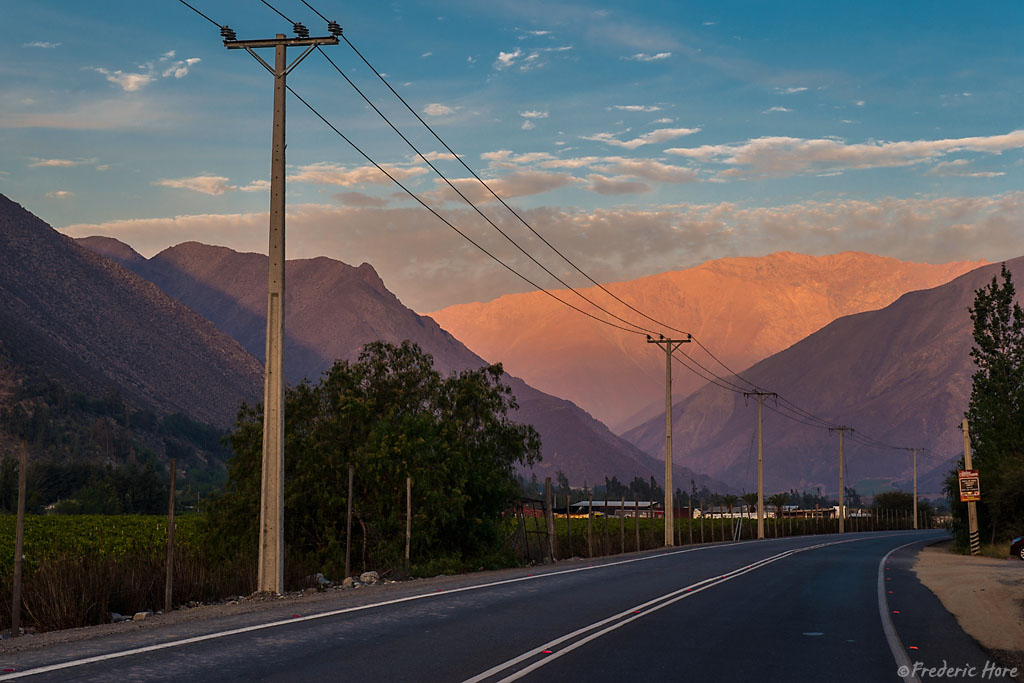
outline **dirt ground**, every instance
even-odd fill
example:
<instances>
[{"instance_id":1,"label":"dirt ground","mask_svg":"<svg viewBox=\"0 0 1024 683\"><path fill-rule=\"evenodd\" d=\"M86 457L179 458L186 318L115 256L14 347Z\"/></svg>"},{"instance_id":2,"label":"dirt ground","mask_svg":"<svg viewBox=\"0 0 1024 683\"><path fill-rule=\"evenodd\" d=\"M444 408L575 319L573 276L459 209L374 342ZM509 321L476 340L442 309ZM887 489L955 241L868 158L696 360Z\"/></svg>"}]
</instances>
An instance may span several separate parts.
<instances>
[{"instance_id":1,"label":"dirt ground","mask_svg":"<svg viewBox=\"0 0 1024 683\"><path fill-rule=\"evenodd\" d=\"M950 542L924 548L919 554L914 569L920 581L938 597L946 609L956 617L958 624L1000 663L1005 666L1016 667L1024 673L1024 562L1010 558L1004 559L962 555L951 552Z\"/></svg>"}]
</instances>

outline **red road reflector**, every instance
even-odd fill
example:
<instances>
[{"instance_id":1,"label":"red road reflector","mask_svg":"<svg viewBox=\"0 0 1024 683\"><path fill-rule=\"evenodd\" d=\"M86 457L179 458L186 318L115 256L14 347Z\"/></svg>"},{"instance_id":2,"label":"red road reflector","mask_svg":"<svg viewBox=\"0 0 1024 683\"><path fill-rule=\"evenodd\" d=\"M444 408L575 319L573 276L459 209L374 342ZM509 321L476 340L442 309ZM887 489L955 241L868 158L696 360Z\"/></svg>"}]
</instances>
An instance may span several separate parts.
<instances>
[{"instance_id":1,"label":"red road reflector","mask_svg":"<svg viewBox=\"0 0 1024 683\"><path fill-rule=\"evenodd\" d=\"M909 646L909 649L912 650L917 650L920 649L916 646Z\"/></svg>"},{"instance_id":2,"label":"red road reflector","mask_svg":"<svg viewBox=\"0 0 1024 683\"><path fill-rule=\"evenodd\" d=\"M899 610L893 610L893 614L898 614L900 613Z\"/></svg>"},{"instance_id":3,"label":"red road reflector","mask_svg":"<svg viewBox=\"0 0 1024 683\"><path fill-rule=\"evenodd\" d=\"M542 654L552 654L552 651L550 650L544 650L543 649Z\"/></svg>"}]
</instances>

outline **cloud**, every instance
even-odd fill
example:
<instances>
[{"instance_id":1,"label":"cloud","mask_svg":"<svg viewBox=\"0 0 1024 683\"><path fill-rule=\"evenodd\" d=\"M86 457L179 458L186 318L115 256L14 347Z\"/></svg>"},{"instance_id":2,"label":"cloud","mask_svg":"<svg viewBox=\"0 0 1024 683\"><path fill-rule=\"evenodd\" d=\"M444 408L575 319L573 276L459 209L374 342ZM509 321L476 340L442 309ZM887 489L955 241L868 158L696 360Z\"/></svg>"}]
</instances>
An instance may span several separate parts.
<instances>
[{"instance_id":1,"label":"cloud","mask_svg":"<svg viewBox=\"0 0 1024 683\"><path fill-rule=\"evenodd\" d=\"M433 53L432 51L428 51L421 54L421 57L425 58L429 57L433 55Z\"/></svg>"},{"instance_id":2,"label":"cloud","mask_svg":"<svg viewBox=\"0 0 1024 683\"><path fill-rule=\"evenodd\" d=\"M779 87L774 90L778 93L783 94L794 94L807 91L809 89L806 87L791 87L783 88Z\"/></svg>"},{"instance_id":3,"label":"cloud","mask_svg":"<svg viewBox=\"0 0 1024 683\"><path fill-rule=\"evenodd\" d=\"M653 121L654 124L666 124L673 123L675 119L667 117L663 117Z\"/></svg>"},{"instance_id":4,"label":"cloud","mask_svg":"<svg viewBox=\"0 0 1024 683\"><path fill-rule=\"evenodd\" d=\"M520 112L520 116L530 119L541 119L548 118L549 114L545 111L528 110L530 111L526 111Z\"/></svg>"},{"instance_id":5,"label":"cloud","mask_svg":"<svg viewBox=\"0 0 1024 683\"><path fill-rule=\"evenodd\" d=\"M193 66L201 61L200 58L189 58L182 60L174 60L176 53L173 49L162 54L158 59L156 64L148 62L139 66L140 72L126 72L122 70L116 70L112 71L101 67L93 67L93 70L102 75L110 82L119 86L124 92L136 92L158 79L158 75L164 78L172 77L178 79L184 78Z\"/></svg>"},{"instance_id":6,"label":"cloud","mask_svg":"<svg viewBox=\"0 0 1024 683\"><path fill-rule=\"evenodd\" d=\"M980 171L972 172L967 170L970 163L967 159L958 159L956 160L939 162L926 172L930 175L934 175L942 177L966 177L987 178L1003 176L1005 172Z\"/></svg>"},{"instance_id":7,"label":"cloud","mask_svg":"<svg viewBox=\"0 0 1024 683\"><path fill-rule=\"evenodd\" d=\"M102 68L95 68L95 71L105 76L108 81L117 85L127 92L134 92L139 90L155 80L156 78L152 71L140 73L126 73L120 70L112 71Z\"/></svg>"},{"instance_id":8,"label":"cloud","mask_svg":"<svg viewBox=\"0 0 1024 683\"><path fill-rule=\"evenodd\" d=\"M762 113L781 112L790 112L793 110L788 108L780 106L773 106L763 111Z\"/></svg>"},{"instance_id":9,"label":"cloud","mask_svg":"<svg viewBox=\"0 0 1024 683\"><path fill-rule=\"evenodd\" d=\"M605 171L631 175L647 180L666 183L678 183L695 182L699 180L698 173L694 168L666 164L655 160L647 159L634 159L619 157L606 157L592 165L597 169Z\"/></svg>"},{"instance_id":10,"label":"cloud","mask_svg":"<svg viewBox=\"0 0 1024 683\"><path fill-rule=\"evenodd\" d=\"M169 179L162 179L154 182L154 185L165 187L180 189L187 189L204 194L216 196L221 195L233 189L238 189L228 184L228 178L220 176L204 175L187 178Z\"/></svg>"},{"instance_id":11,"label":"cloud","mask_svg":"<svg viewBox=\"0 0 1024 683\"><path fill-rule=\"evenodd\" d=\"M664 60L672 56L672 52L660 52L655 54L638 53L621 58L630 61L648 62Z\"/></svg>"},{"instance_id":12,"label":"cloud","mask_svg":"<svg viewBox=\"0 0 1024 683\"><path fill-rule=\"evenodd\" d=\"M629 149L635 149L643 145L661 143L679 137L699 132L701 128L665 128L652 131L630 140L618 140L613 133L598 133L591 136L581 136L582 139L600 142Z\"/></svg>"},{"instance_id":13,"label":"cloud","mask_svg":"<svg viewBox=\"0 0 1024 683\"><path fill-rule=\"evenodd\" d=\"M522 123L521 128L523 130L533 130L535 127L535 123L530 120L526 120Z\"/></svg>"},{"instance_id":14,"label":"cloud","mask_svg":"<svg viewBox=\"0 0 1024 683\"><path fill-rule=\"evenodd\" d=\"M89 159L77 159L73 160L67 159L49 159L33 158L33 163L29 164L29 168L50 167L64 168L82 165L93 164L97 161L95 158Z\"/></svg>"},{"instance_id":15,"label":"cloud","mask_svg":"<svg viewBox=\"0 0 1024 683\"><path fill-rule=\"evenodd\" d=\"M348 191L334 194L335 199L344 206L362 208L368 207L373 208L382 208L388 204L388 200L383 198L376 197L357 191Z\"/></svg>"},{"instance_id":16,"label":"cloud","mask_svg":"<svg viewBox=\"0 0 1024 683\"><path fill-rule=\"evenodd\" d=\"M652 112L661 110L661 106L649 105L613 105L613 108L617 110L635 112Z\"/></svg>"},{"instance_id":17,"label":"cloud","mask_svg":"<svg viewBox=\"0 0 1024 683\"><path fill-rule=\"evenodd\" d=\"M724 164L733 167L720 173L724 177L769 176L778 177L835 170L880 168L907 166L933 160L950 153L965 151L998 154L1007 150L1024 148L1024 130L1018 130L1000 135L931 140L884 142L872 142L849 144L839 139L829 138L809 139L786 137L764 137L750 140L745 143L666 149L666 153L683 156L699 161Z\"/></svg>"},{"instance_id":18,"label":"cloud","mask_svg":"<svg viewBox=\"0 0 1024 683\"><path fill-rule=\"evenodd\" d=\"M438 103L430 103L423 109L423 113L429 116L444 116L453 114L457 111L458 107L453 107Z\"/></svg>"},{"instance_id":19,"label":"cloud","mask_svg":"<svg viewBox=\"0 0 1024 683\"><path fill-rule=\"evenodd\" d=\"M522 56L523 52L520 48L516 48L513 52L508 52L499 51L499 54L494 64L495 68L500 69L504 69L512 66L516 59Z\"/></svg>"},{"instance_id":20,"label":"cloud","mask_svg":"<svg viewBox=\"0 0 1024 683\"><path fill-rule=\"evenodd\" d=\"M591 174L586 177L590 182L586 189L602 195L616 195L642 193L651 190L650 186L644 183L628 177L616 178L610 178L597 174Z\"/></svg>"},{"instance_id":21,"label":"cloud","mask_svg":"<svg viewBox=\"0 0 1024 683\"><path fill-rule=\"evenodd\" d=\"M1024 191L984 197L880 198L867 201L847 200L811 201L758 208L730 202L590 210L550 208L524 209L521 214L544 235L557 237L557 244L599 282L614 282L687 267L715 258L766 254L799 246L802 253L820 255L856 250L920 262L939 263L969 259L996 261L1019 255L1024 221ZM385 208L291 203L288 208L290 258L332 257L351 263L370 262L399 299L417 311L431 311L454 303L491 300L503 294L528 289L524 283L472 247L423 210L410 207ZM74 237L101 234L121 239L147 257L169 246L191 240L265 254L267 213L257 212L246 214L203 214L66 226L62 231ZM488 230L483 239L498 257L525 273L530 266L524 257ZM475 225L469 208L446 211L455 225Z\"/></svg>"},{"instance_id":22,"label":"cloud","mask_svg":"<svg viewBox=\"0 0 1024 683\"><path fill-rule=\"evenodd\" d=\"M23 47L32 47L46 49L53 49L63 44L59 42L37 41L25 43L24 42Z\"/></svg>"},{"instance_id":23,"label":"cloud","mask_svg":"<svg viewBox=\"0 0 1024 683\"><path fill-rule=\"evenodd\" d=\"M189 72L192 66L200 62L200 58L188 58L190 59L176 61L165 67L162 73L163 77L172 77L179 79L185 77Z\"/></svg>"},{"instance_id":24,"label":"cloud","mask_svg":"<svg viewBox=\"0 0 1024 683\"><path fill-rule=\"evenodd\" d=\"M65 199L73 197L74 193L69 191L63 190L58 190L45 193L47 198L58 199Z\"/></svg>"},{"instance_id":25,"label":"cloud","mask_svg":"<svg viewBox=\"0 0 1024 683\"><path fill-rule=\"evenodd\" d=\"M269 192L271 185L270 180L252 180L249 185L237 187L236 189L243 192Z\"/></svg>"},{"instance_id":26,"label":"cloud","mask_svg":"<svg viewBox=\"0 0 1024 683\"><path fill-rule=\"evenodd\" d=\"M493 191L504 199L541 194L581 182L578 178L568 174L529 170L511 172L496 179L486 179L487 184ZM476 203L487 203L496 200L475 178L461 178L450 180L465 196ZM430 200L462 201L442 180L438 179L434 181L438 189L426 194Z\"/></svg>"},{"instance_id":27,"label":"cloud","mask_svg":"<svg viewBox=\"0 0 1024 683\"><path fill-rule=\"evenodd\" d=\"M327 162L321 162L299 167L298 172L288 176L288 182L305 182L321 185L336 185L344 187L350 187L365 184L381 184L386 185L392 182L388 177L374 166L367 166L351 168ZM409 179L427 173L428 169L421 166L412 166L388 164L380 165L393 177L400 181Z\"/></svg>"}]
</instances>

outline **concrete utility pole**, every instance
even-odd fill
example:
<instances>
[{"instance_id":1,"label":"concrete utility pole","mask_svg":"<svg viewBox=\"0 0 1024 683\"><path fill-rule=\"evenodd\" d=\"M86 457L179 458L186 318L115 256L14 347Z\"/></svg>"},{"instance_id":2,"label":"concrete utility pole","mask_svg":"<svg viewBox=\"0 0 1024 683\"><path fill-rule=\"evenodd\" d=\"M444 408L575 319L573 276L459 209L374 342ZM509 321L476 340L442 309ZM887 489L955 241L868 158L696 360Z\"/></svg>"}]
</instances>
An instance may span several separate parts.
<instances>
[{"instance_id":1,"label":"concrete utility pole","mask_svg":"<svg viewBox=\"0 0 1024 683\"><path fill-rule=\"evenodd\" d=\"M273 120L268 265L268 298L266 344L262 476L258 576L258 592L283 593L283 554L284 402L283 354L285 275L285 123L286 77L312 50L321 45L334 45L339 42L336 35L311 38L302 24L295 24L296 38L288 38L283 34L276 34L275 38L262 40L235 40L233 32L225 34L224 46L229 49L244 49L274 76L274 113ZM275 49L275 62L273 67L261 58L254 50L271 47ZM307 48L290 65L287 61L288 46Z\"/></svg>"},{"instance_id":2,"label":"concrete utility pole","mask_svg":"<svg viewBox=\"0 0 1024 683\"><path fill-rule=\"evenodd\" d=\"M919 527L918 514L918 507L917 502L918 498L917 487L917 469L916 464L918 451L923 449L917 448L908 448L904 450L912 452L913 456L913 529L917 531Z\"/></svg>"},{"instance_id":3,"label":"concrete utility pole","mask_svg":"<svg viewBox=\"0 0 1024 683\"><path fill-rule=\"evenodd\" d=\"M687 339L667 339L660 335L657 340L648 335L647 343L657 344L665 350L666 358L666 436L665 459L665 481L664 485L665 497L665 521L664 538L666 547L674 546L674 518L672 472L672 444L671 440L672 426L671 366L672 355L682 344L691 342L692 337L688 335Z\"/></svg>"},{"instance_id":4,"label":"concrete utility pole","mask_svg":"<svg viewBox=\"0 0 1024 683\"><path fill-rule=\"evenodd\" d=\"M838 533L844 533L845 527L845 513L844 494L845 496L844 481L843 450L843 440L844 432L848 431L852 433L855 429L843 426L842 427L832 428L829 429L830 433L833 431L838 431L840 435L839 440L839 514Z\"/></svg>"},{"instance_id":5,"label":"concrete utility pole","mask_svg":"<svg viewBox=\"0 0 1024 683\"><path fill-rule=\"evenodd\" d=\"M745 392L743 397L756 396L758 401L758 492L757 517L758 539L764 539L764 515L763 504L764 500L763 481L763 469L762 465L763 457L763 439L762 435L763 419L762 403L765 396L777 397L777 394L773 392L764 392L759 390L754 392Z\"/></svg>"},{"instance_id":6,"label":"concrete utility pole","mask_svg":"<svg viewBox=\"0 0 1024 683\"><path fill-rule=\"evenodd\" d=\"M969 531L969 538L971 554L976 555L980 554L980 541L977 516L976 501L968 501ZM969 423L966 417L962 421L965 469L972 470L972 456L970 444L969 429Z\"/></svg>"}]
</instances>

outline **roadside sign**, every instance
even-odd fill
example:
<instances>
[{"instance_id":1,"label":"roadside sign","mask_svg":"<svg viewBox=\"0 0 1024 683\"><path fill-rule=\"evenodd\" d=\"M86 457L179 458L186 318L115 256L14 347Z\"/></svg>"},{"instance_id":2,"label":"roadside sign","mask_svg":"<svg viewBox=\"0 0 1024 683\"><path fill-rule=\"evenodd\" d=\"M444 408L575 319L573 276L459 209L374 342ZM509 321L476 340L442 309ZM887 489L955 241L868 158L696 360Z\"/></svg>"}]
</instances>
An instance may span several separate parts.
<instances>
[{"instance_id":1,"label":"roadside sign","mask_svg":"<svg viewBox=\"0 0 1024 683\"><path fill-rule=\"evenodd\" d=\"M977 469L958 471L958 477L961 502L975 502L980 501L980 482Z\"/></svg>"}]
</instances>

